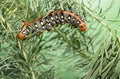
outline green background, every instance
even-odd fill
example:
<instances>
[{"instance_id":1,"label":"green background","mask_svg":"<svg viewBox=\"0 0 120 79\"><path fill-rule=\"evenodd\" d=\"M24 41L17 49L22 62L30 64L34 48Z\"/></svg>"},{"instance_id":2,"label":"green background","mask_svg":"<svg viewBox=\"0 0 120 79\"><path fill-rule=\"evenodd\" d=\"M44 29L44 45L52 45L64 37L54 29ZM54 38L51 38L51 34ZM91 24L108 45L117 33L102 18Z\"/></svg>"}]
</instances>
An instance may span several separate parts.
<instances>
[{"instance_id":1,"label":"green background","mask_svg":"<svg viewBox=\"0 0 120 79\"><path fill-rule=\"evenodd\" d=\"M108 67L108 72L111 71L111 73L116 74L120 76L120 68L119 64L120 64L119 60L118 61L117 58L119 59L119 45L120 31L120 0L68 0L62 1L64 0L36 0L36 2L33 0L8 0L0 0L0 23L1 21L0 28L0 72L1 70L0 77L2 79L22 79L21 75L22 77L26 79L46 79L46 73L49 78L49 79L76 79L82 77L86 74L88 74L87 75L85 79L91 78L89 79L95 79L95 77L99 74L95 74L89 75L93 72L97 72L101 73L104 68ZM40 17L40 16L44 16L50 12L57 8L63 9L67 7L68 6L72 6L73 11L80 12L81 12L84 17L86 25L87 25L87 29L84 33L85 37L80 36L81 33L77 32L79 31L73 28L69 27L68 28L68 24L63 25L59 25L58 27L62 33L57 33L59 32L52 28L51 32L46 31L40 36L34 37L30 39L23 41L21 41L16 37L18 32L22 25L22 24L21 20L25 20L29 22L34 20ZM65 37L66 38L73 43L71 44L73 45L80 44L80 49L83 49L80 51L78 51L70 46L69 45L64 39L60 34L64 33ZM102 64L99 64L98 69L93 69L97 66L92 64L98 64L94 61L98 61L100 60ZM113 69L109 70L110 69L112 65L110 63L116 64ZM113 75L112 77L108 77L107 79L115 79L117 78L113 77L117 75ZM81 5L85 5L89 9L83 8L85 9L81 8ZM88 48L88 50L83 48L85 44ZM89 43L88 44L89 39L90 38L93 40ZM55 2L59 4L61 5L54 4L54 7L52 6ZM72 36L75 32L77 36ZM74 37L75 37L78 42L76 43ZM103 54L105 50L105 56L104 58ZM48 76L48 74L52 74L52 76ZM108 48L112 45L113 45L110 49ZM115 58L117 59L113 62L114 58ZM108 61L107 58L112 60ZM107 76L111 75L112 74L107 74ZM111 54L115 56L111 57ZM14 74L15 72L15 75L11 75L9 74ZM48 70L52 69L50 72ZM104 75L102 76L106 75L107 71ZM86 39L87 40L82 40L82 39ZM44 63L45 64L40 64L40 63ZM116 53L118 56L116 57ZM71 3L68 2L71 1ZM74 5L71 4L74 3ZM92 12L92 14L89 13ZM13 65L10 64L13 63ZM99 68L100 65L100 70ZM14 71L17 70L19 71ZM54 78L53 77L54 74Z\"/></svg>"}]
</instances>

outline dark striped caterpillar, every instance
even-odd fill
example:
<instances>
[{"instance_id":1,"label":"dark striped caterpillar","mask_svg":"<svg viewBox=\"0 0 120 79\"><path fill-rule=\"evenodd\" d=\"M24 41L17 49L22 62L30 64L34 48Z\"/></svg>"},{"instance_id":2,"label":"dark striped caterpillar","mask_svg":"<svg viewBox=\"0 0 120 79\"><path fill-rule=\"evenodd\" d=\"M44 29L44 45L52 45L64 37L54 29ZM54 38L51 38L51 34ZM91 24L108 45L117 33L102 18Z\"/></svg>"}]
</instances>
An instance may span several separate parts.
<instances>
[{"instance_id":1,"label":"dark striped caterpillar","mask_svg":"<svg viewBox=\"0 0 120 79\"><path fill-rule=\"evenodd\" d=\"M43 32L43 30L49 30L50 28L51 27L59 24L70 23L78 27L81 31L85 31L86 30L86 26L82 18L76 14L70 11L58 10L51 12L46 16L39 19L33 22L28 23L24 21L24 23L23 27L19 33L18 34L18 38L22 40L23 40L28 37L31 33L35 33L39 34Z\"/></svg>"}]
</instances>

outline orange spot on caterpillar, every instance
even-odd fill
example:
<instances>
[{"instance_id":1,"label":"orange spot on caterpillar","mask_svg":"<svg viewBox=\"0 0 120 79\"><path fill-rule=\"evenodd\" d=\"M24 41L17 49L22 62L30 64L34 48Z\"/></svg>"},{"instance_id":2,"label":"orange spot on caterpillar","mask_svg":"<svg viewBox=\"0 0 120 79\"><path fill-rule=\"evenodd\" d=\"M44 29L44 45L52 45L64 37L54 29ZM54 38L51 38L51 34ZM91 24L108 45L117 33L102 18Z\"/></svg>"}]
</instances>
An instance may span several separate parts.
<instances>
[{"instance_id":1,"label":"orange spot on caterpillar","mask_svg":"<svg viewBox=\"0 0 120 79\"><path fill-rule=\"evenodd\" d=\"M86 29L86 25L83 23L81 23L80 26L81 26L80 30L83 31L87 30Z\"/></svg>"},{"instance_id":2,"label":"orange spot on caterpillar","mask_svg":"<svg viewBox=\"0 0 120 79\"><path fill-rule=\"evenodd\" d=\"M24 26L28 24L28 22L24 21L23 20Z\"/></svg>"},{"instance_id":3,"label":"orange spot on caterpillar","mask_svg":"<svg viewBox=\"0 0 120 79\"><path fill-rule=\"evenodd\" d=\"M18 34L18 38L21 40L23 40L27 37L25 35L20 32Z\"/></svg>"}]
</instances>

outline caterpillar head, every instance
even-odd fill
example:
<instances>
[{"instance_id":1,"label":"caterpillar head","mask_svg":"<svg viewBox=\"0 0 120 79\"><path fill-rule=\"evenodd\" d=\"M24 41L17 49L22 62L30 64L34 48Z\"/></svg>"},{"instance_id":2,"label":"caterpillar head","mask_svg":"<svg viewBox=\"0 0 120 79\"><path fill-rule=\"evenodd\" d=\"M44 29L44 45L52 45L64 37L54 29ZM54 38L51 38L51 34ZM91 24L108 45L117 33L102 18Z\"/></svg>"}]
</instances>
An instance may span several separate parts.
<instances>
[{"instance_id":1,"label":"caterpillar head","mask_svg":"<svg viewBox=\"0 0 120 79\"><path fill-rule=\"evenodd\" d=\"M86 30L86 26L85 23L81 23L78 28L82 31L85 31Z\"/></svg>"},{"instance_id":2,"label":"caterpillar head","mask_svg":"<svg viewBox=\"0 0 120 79\"><path fill-rule=\"evenodd\" d=\"M24 21L23 22L24 24L22 28L18 34L18 38L21 40L23 40L28 37L28 36L30 33L31 28L31 24Z\"/></svg>"}]
</instances>

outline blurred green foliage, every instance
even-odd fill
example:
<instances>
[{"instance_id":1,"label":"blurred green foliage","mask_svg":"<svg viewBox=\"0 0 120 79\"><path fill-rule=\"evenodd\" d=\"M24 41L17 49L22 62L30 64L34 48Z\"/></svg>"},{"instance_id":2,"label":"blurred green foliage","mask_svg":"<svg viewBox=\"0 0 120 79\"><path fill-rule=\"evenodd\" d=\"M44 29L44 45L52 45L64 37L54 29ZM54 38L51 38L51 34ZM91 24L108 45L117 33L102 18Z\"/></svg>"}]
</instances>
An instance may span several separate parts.
<instances>
[{"instance_id":1,"label":"blurred green foliage","mask_svg":"<svg viewBox=\"0 0 120 79\"><path fill-rule=\"evenodd\" d=\"M120 79L120 60L119 62L120 56L120 29L120 11L119 0L0 0L0 79ZM45 31L39 36L35 36L26 40L22 41L17 38L17 34L22 26L22 19L29 22L39 18L48 14L48 13L57 9L68 10L75 12L81 15L84 19L87 26L87 30L85 32L81 32L76 28L68 24L60 25L57 27L53 27L50 32Z\"/></svg>"}]
</instances>

